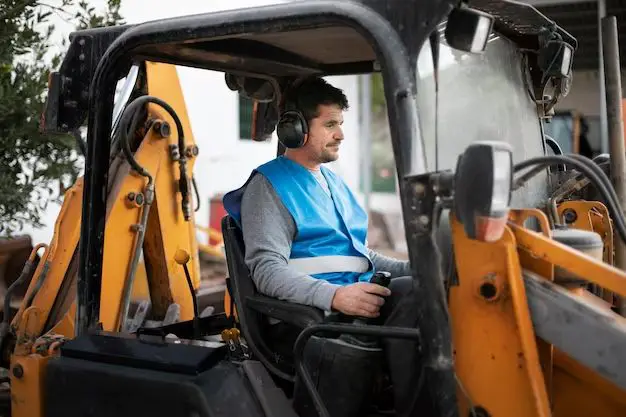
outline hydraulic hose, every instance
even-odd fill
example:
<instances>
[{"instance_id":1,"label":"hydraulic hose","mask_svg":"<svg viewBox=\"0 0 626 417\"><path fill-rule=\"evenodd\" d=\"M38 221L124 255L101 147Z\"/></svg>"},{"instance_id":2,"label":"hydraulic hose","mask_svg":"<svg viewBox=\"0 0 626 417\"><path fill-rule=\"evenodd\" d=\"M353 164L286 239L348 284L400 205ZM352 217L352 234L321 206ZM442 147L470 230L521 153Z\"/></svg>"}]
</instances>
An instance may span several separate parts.
<instances>
[{"instance_id":1,"label":"hydraulic hose","mask_svg":"<svg viewBox=\"0 0 626 417\"><path fill-rule=\"evenodd\" d=\"M35 260L39 249L49 247L45 244L38 244L32 250L24 266L20 275L9 287L4 297L3 316L2 321L0 324L0 347L4 339L8 333L11 319L11 302L13 295L17 288L25 282L28 278L32 277L38 264ZM33 293L37 291L36 287Z\"/></svg>"},{"instance_id":2,"label":"hydraulic hose","mask_svg":"<svg viewBox=\"0 0 626 417\"><path fill-rule=\"evenodd\" d=\"M173 119L177 130L180 155L179 161L180 173L179 186L182 197L182 209L185 220L188 221L191 215L190 208L190 188L186 170L186 159L184 149L184 133L181 121L173 108L165 101L153 96L145 95L137 98L127 105L121 117L118 127L118 133L121 149L132 168L141 175L148 178L148 183L145 190L145 202L142 208L141 220L137 228L137 238L129 271L124 287L121 307L118 319L118 328L123 329L130 305L130 297L143 244L149 212L154 199L155 189L154 180L150 173L136 161L130 147L129 137L137 131L141 119L139 113L142 106L148 103L155 103L164 109Z\"/></svg>"},{"instance_id":3,"label":"hydraulic hose","mask_svg":"<svg viewBox=\"0 0 626 417\"><path fill-rule=\"evenodd\" d=\"M125 128L129 123L129 118L135 116L135 112L143 105L147 103L154 103L160 106L173 118L176 128L178 136L178 147L180 152L179 165L180 172L179 187L182 197L182 208L184 219L188 222L191 216L190 189L190 182L187 173L186 164L184 131L180 119L173 108L166 102L154 96L145 95L137 98L127 106L120 120L119 129L121 135L125 132Z\"/></svg>"},{"instance_id":4,"label":"hydraulic hose","mask_svg":"<svg viewBox=\"0 0 626 417\"><path fill-rule=\"evenodd\" d=\"M13 294L18 287L25 282L28 278L32 276L38 264L35 262L35 258L39 249L48 247L44 244L38 244L32 250L24 266L20 275L8 288L4 298L3 314L2 325L8 325L10 318L10 305Z\"/></svg>"},{"instance_id":5,"label":"hydraulic hose","mask_svg":"<svg viewBox=\"0 0 626 417\"><path fill-rule=\"evenodd\" d=\"M589 178L591 182L598 190L607 201L607 207L613 219L622 240L626 243L626 221L621 206L619 205L616 193L611 184L609 179L599 166L590 160L581 156L575 156L556 155L533 158L514 165L514 173L530 167L539 166L545 167L547 166L564 164L576 169Z\"/></svg>"},{"instance_id":6,"label":"hydraulic hose","mask_svg":"<svg viewBox=\"0 0 626 417\"><path fill-rule=\"evenodd\" d=\"M117 326L122 331L128 312L130 305L130 297L139 261L145 235L145 231L151 206L154 200L155 189L153 176L143 167L137 162L130 148L129 138L137 129L139 122L139 118L137 114L133 114L130 130L125 130L125 124L120 125L122 133L120 137L121 148L131 167L141 175L147 178L148 182L145 188L145 198L142 207L141 218L137 228L137 238L134 246L133 255L129 268L128 275L124 285L120 309ZM130 112L138 113L138 108L130 107L134 102L126 108L122 118L122 122L126 121Z\"/></svg>"},{"instance_id":7,"label":"hydraulic hose","mask_svg":"<svg viewBox=\"0 0 626 417\"><path fill-rule=\"evenodd\" d=\"M194 175L192 175L192 183L196 199L196 202L197 204L194 210L194 212L198 212L201 207L201 200L197 184Z\"/></svg>"}]
</instances>

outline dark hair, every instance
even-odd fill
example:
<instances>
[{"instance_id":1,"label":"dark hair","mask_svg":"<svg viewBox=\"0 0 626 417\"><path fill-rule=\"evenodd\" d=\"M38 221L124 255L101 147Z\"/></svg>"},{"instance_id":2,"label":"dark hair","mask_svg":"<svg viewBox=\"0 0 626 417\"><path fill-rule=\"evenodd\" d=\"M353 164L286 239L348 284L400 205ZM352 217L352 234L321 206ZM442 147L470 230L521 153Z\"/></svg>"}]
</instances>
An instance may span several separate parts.
<instances>
[{"instance_id":1,"label":"dark hair","mask_svg":"<svg viewBox=\"0 0 626 417\"><path fill-rule=\"evenodd\" d=\"M315 77L304 80L291 87L286 91L285 100L282 110L292 108L299 110L308 122L319 116L318 105L337 105L343 110L347 110L349 106L347 98L341 89L334 87L322 78Z\"/></svg>"}]
</instances>

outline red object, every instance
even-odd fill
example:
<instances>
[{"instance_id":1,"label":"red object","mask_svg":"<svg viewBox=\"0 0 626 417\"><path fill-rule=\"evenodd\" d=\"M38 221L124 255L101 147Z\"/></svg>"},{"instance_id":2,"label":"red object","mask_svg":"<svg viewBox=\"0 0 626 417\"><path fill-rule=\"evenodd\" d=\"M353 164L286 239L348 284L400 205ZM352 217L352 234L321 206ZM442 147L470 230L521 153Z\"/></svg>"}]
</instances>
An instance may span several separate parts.
<instances>
[{"instance_id":1,"label":"red object","mask_svg":"<svg viewBox=\"0 0 626 417\"><path fill-rule=\"evenodd\" d=\"M476 239L485 242L494 242L499 240L503 235L508 219L508 212L504 215L500 217L475 216L476 234Z\"/></svg>"},{"instance_id":2,"label":"red object","mask_svg":"<svg viewBox=\"0 0 626 417\"><path fill-rule=\"evenodd\" d=\"M215 231L221 234L221 223L222 219L227 213L222 202L223 194L217 194L210 199L209 210L209 227ZM215 245L221 243L221 242L209 234L209 245Z\"/></svg>"}]
</instances>

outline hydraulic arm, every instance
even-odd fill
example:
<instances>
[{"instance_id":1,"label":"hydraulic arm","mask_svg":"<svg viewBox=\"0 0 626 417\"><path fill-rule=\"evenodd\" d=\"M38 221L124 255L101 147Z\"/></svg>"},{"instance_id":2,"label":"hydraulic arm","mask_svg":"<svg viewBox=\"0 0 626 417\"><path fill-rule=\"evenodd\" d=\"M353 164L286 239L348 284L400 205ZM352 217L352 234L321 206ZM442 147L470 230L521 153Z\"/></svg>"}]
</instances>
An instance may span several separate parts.
<instances>
[{"instance_id":1,"label":"hydraulic arm","mask_svg":"<svg viewBox=\"0 0 626 417\"><path fill-rule=\"evenodd\" d=\"M192 319L194 315L192 295L183 269L176 263L175 254L180 248L190 254L189 271L194 288L199 287L199 267L193 208L191 204L191 174L197 153L175 67L171 65L146 62L137 83L142 84L139 97L129 104L119 120L117 133L113 135L113 149L109 174L100 319L103 331L133 331L147 319L163 323ZM62 341L73 338L76 310L76 282L83 186L82 177L66 194L54 231L54 236L36 268L23 302L10 324L6 323L2 337L3 359L10 362L13 403L13 416L41 416L41 404L29 400L40 383L39 363L52 354Z\"/></svg>"}]
</instances>

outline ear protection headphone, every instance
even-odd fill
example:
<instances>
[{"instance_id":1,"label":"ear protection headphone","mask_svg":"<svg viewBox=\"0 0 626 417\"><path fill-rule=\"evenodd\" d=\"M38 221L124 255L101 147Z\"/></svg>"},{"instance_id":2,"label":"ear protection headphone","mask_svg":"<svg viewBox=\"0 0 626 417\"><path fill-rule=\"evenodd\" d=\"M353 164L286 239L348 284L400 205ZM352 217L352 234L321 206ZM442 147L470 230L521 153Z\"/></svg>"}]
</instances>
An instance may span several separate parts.
<instances>
[{"instance_id":1,"label":"ear protection headphone","mask_svg":"<svg viewBox=\"0 0 626 417\"><path fill-rule=\"evenodd\" d=\"M302 147L306 142L308 138L309 127L305 117L294 102L296 100L290 100L288 95L295 93L296 87L302 83L296 81L292 86L287 88L283 97L283 109L278 122L276 130L278 138L282 145L290 149L294 149Z\"/></svg>"}]
</instances>

